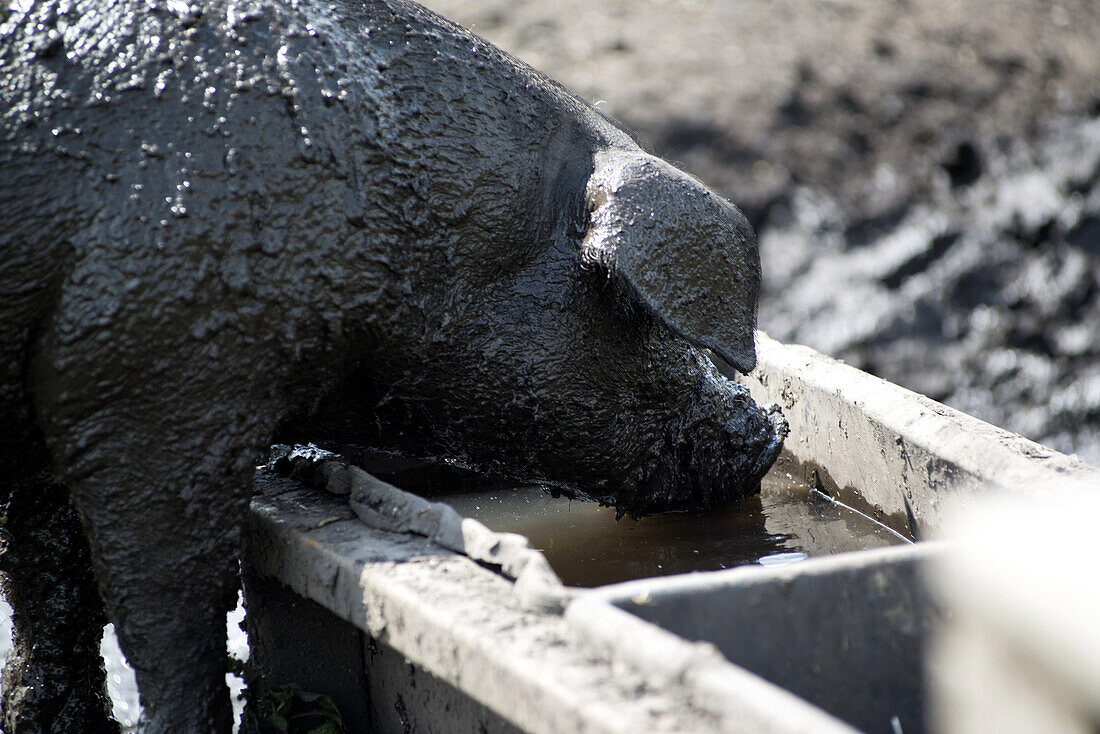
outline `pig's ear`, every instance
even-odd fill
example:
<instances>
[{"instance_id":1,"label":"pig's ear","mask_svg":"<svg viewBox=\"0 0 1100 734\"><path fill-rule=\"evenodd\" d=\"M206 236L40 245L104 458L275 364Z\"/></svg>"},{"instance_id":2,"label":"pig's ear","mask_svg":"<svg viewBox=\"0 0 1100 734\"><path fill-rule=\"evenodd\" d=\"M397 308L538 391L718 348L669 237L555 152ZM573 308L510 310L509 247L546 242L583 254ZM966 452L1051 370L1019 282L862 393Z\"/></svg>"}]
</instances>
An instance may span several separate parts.
<instances>
[{"instance_id":1,"label":"pig's ear","mask_svg":"<svg viewBox=\"0 0 1100 734\"><path fill-rule=\"evenodd\" d=\"M582 259L608 269L643 306L695 346L708 347L743 374L752 370L756 361L754 335L761 276L758 250L753 232L741 211L687 175L660 160L644 154L623 152L599 154L586 191L590 224L582 244Z\"/></svg>"}]
</instances>

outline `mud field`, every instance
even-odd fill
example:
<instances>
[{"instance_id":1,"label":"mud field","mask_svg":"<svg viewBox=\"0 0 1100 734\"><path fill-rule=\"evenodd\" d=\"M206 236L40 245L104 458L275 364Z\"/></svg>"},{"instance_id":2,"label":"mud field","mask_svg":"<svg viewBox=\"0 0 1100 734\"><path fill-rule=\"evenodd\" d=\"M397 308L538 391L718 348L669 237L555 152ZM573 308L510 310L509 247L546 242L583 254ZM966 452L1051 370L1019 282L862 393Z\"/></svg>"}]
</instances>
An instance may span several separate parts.
<instances>
[{"instance_id":1,"label":"mud field","mask_svg":"<svg viewBox=\"0 0 1100 734\"><path fill-rule=\"evenodd\" d=\"M1089 0L961 3L945 0L882 3L788 0L558 0L431 0L427 4L559 80L635 130L647 145L721 191L744 209L759 232L765 279L759 326L778 339L807 344L876 374L1093 463L1100 463L1100 74L1100 3Z\"/></svg>"}]
</instances>

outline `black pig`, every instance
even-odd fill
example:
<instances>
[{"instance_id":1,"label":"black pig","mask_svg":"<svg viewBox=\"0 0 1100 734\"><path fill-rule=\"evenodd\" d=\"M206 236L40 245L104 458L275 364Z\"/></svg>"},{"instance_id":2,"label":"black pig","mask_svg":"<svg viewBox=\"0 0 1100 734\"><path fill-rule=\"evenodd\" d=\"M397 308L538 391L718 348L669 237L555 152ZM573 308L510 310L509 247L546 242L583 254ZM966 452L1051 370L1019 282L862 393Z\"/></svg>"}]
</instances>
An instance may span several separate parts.
<instances>
[{"instance_id":1,"label":"black pig","mask_svg":"<svg viewBox=\"0 0 1100 734\"><path fill-rule=\"evenodd\" d=\"M784 425L776 410L762 411L714 369L704 347L743 372L753 368L759 261L752 232L739 211L692 179L645 153L615 123L538 73L423 8L401 0L8 0L0 28L0 468L4 476L1 571L14 614L15 648L4 673L5 723L11 731L110 730L97 640L104 617L97 586L139 682L146 732L228 732L224 614L234 601L239 534L255 465L272 438L316 432L370 439L418 456L457 459L490 472L548 483L637 514L713 507L752 492L779 450Z\"/></svg>"}]
</instances>

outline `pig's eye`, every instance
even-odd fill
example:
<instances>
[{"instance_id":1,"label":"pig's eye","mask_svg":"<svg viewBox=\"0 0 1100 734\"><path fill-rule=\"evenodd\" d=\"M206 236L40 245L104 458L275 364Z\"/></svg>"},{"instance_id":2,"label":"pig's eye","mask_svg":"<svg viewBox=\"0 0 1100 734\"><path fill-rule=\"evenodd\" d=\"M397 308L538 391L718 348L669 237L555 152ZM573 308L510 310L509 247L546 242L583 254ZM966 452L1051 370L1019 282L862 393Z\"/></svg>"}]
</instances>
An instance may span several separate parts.
<instances>
[{"instance_id":1,"label":"pig's eye","mask_svg":"<svg viewBox=\"0 0 1100 734\"><path fill-rule=\"evenodd\" d=\"M578 242L582 241L588 233L591 223L591 212L586 197L582 196L578 196L573 206L570 207L571 231L575 236Z\"/></svg>"}]
</instances>

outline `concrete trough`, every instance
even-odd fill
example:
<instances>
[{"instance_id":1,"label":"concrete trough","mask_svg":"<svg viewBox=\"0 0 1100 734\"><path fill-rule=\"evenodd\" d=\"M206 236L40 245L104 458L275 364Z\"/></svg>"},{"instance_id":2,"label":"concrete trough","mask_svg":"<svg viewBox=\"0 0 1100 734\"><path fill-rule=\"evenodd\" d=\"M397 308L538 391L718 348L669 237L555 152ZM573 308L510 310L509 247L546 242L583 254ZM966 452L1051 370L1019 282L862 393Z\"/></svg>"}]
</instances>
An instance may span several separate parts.
<instances>
[{"instance_id":1,"label":"concrete trough","mask_svg":"<svg viewBox=\"0 0 1100 734\"><path fill-rule=\"evenodd\" d=\"M921 571L941 549L926 543L812 559L777 568L754 567L652 579L568 593L564 615L533 611L518 600L512 583L490 567L417 536L369 528L356 518L345 499L304 487L294 481L263 472L258 478L246 540L245 581L253 659L268 685L291 685L332 696L351 731L374 732L729 732L921 732L929 727L924 661L925 641L945 613L925 591ZM804 476L813 486L916 539L934 535L955 506L973 505L984 495L1051 496L1069 492L1100 492L1099 470L801 347L781 345L760 334L758 369L745 381L759 402L780 402L792 426L783 468Z\"/></svg>"}]
</instances>

